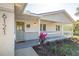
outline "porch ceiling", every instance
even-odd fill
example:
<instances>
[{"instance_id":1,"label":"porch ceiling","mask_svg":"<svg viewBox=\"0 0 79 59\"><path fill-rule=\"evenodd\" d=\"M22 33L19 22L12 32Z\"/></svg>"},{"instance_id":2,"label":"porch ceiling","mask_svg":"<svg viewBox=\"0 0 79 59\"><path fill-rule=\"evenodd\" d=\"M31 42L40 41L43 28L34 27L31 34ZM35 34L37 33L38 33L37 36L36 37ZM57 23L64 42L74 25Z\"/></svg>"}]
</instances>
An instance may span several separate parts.
<instances>
[{"instance_id":1,"label":"porch ceiling","mask_svg":"<svg viewBox=\"0 0 79 59\"><path fill-rule=\"evenodd\" d=\"M72 23L73 22L69 22L57 21L57 18L56 20L54 19L53 21L53 19L41 18L40 17L40 21L43 21L56 23L68 24Z\"/></svg>"},{"instance_id":2,"label":"porch ceiling","mask_svg":"<svg viewBox=\"0 0 79 59\"><path fill-rule=\"evenodd\" d=\"M16 15L15 19L20 19L20 20L24 19L22 20L30 19L30 20L35 18L39 18L38 17L30 14L25 14L23 13L25 8L27 5L27 3L16 3L14 4L15 10L15 17Z\"/></svg>"},{"instance_id":3,"label":"porch ceiling","mask_svg":"<svg viewBox=\"0 0 79 59\"><path fill-rule=\"evenodd\" d=\"M15 14L22 14L22 13L24 10L25 6L27 6L27 3L16 3L14 4L15 10Z\"/></svg>"},{"instance_id":4,"label":"porch ceiling","mask_svg":"<svg viewBox=\"0 0 79 59\"><path fill-rule=\"evenodd\" d=\"M40 21L42 21L54 23L61 23L56 21L51 21L50 19L50 21L47 19L41 19L40 17Z\"/></svg>"},{"instance_id":5,"label":"porch ceiling","mask_svg":"<svg viewBox=\"0 0 79 59\"><path fill-rule=\"evenodd\" d=\"M38 19L38 17L33 16L25 14L18 14L20 15L16 15L15 19L18 20L29 20Z\"/></svg>"}]
</instances>

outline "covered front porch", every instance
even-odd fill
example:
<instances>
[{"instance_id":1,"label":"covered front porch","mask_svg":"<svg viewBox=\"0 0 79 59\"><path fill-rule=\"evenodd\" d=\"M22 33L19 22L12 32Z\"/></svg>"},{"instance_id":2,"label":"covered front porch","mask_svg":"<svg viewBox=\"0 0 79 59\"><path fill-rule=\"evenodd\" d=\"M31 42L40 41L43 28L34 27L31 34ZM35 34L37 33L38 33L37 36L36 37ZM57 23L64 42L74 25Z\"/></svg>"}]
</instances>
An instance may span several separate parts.
<instances>
[{"instance_id":1,"label":"covered front porch","mask_svg":"<svg viewBox=\"0 0 79 59\"><path fill-rule=\"evenodd\" d=\"M51 21L53 22L49 21L41 20L37 19L39 20L16 20L16 42L24 41L31 40L36 40L37 39L38 41L40 33L41 32L45 32L49 35L48 36L47 38L58 37L63 36L62 29L62 24L55 22Z\"/></svg>"}]
</instances>

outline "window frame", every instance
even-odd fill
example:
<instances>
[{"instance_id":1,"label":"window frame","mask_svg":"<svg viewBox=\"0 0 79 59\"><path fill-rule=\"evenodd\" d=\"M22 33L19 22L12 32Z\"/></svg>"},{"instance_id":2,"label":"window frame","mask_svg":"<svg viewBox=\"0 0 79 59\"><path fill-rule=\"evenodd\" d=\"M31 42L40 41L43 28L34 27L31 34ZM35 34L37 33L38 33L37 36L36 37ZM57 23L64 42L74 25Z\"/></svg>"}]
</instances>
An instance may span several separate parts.
<instances>
[{"instance_id":1,"label":"window frame","mask_svg":"<svg viewBox=\"0 0 79 59\"><path fill-rule=\"evenodd\" d=\"M60 31L60 25L56 25L56 31Z\"/></svg>"}]
</instances>

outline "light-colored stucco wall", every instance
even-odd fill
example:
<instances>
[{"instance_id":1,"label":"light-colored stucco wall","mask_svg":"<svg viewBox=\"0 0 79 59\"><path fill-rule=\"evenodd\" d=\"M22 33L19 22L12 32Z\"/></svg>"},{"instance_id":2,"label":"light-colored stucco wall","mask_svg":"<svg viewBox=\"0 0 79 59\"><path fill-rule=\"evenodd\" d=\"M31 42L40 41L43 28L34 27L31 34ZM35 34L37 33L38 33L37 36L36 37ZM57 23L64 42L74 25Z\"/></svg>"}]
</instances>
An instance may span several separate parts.
<instances>
[{"instance_id":1,"label":"light-colored stucco wall","mask_svg":"<svg viewBox=\"0 0 79 59\"><path fill-rule=\"evenodd\" d=\"M15 27L14 29L14 11L13 11L9 11L13 9L14 10L14 4L7 4L5 3L3 4L4 3L0 4L0 8L1 6L0 11L0 56L13 56L14 54L14 42L15 38L14 31ZM6 24L5 34L4 36L3 26L4 28L3 24L4 22L2 16L4 12L7 17L5 20ZM11 7L8 7L9 6ZM6 8L6 9L5 10L5 8ZM8 9L7 10L7 8L8 8Z\"/></svg>"}]
</instances>

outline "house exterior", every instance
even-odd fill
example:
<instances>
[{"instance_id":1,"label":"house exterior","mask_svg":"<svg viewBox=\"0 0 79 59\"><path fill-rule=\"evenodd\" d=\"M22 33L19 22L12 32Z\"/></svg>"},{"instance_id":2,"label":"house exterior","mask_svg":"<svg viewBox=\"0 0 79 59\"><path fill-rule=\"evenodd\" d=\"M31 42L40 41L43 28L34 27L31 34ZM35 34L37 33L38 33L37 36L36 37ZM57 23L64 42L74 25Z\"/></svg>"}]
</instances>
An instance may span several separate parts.
<instances>
[{"instance_id":1,"label":"house exterior","mask_svg":"<svg viewBox=\"0 0 79 59\"><path fill-rule=\"evenodd\" d=\"M48 38L47 41L56 40L60 39L71 38L73 35L73 23L74 21L73 20L65 10L61 10L57 11L44 13L40 14L36 14L28 13L27 12L24 14L20 12L18 12L17 8L18 9L16 4L16 18L15 16L16 24L16 42L23 41L32 40L39 39L40 32L46 32L48 35L49 40Z\"/></svg>"},{"instance_id":2,"label":"house exterior","mask_svg":"<svg viewBox=\"0 0 79 59\"><path fill-rule=\"evenodd\" d=\"M37 39L38 41L40 33L41 32L46 32L48 35L47 41L51 41L60 39L71 38L73 35L73 22L74 22L73 20L68 14L65 10L61 10L53 12L49 12L40 14L34 14L26 12L25 14L23 13L25 8L25 6L26 8L28 4L21 4L23 3L18 4L17 2L17 4L9 3L11 4L5 3L1 4L0 5L0 55L5 55L6 57L6 55L10 56L11 54L11 56L15 55L15 42L25 41L30 40L35 40Z\"/></svg>"}]
</instances>

